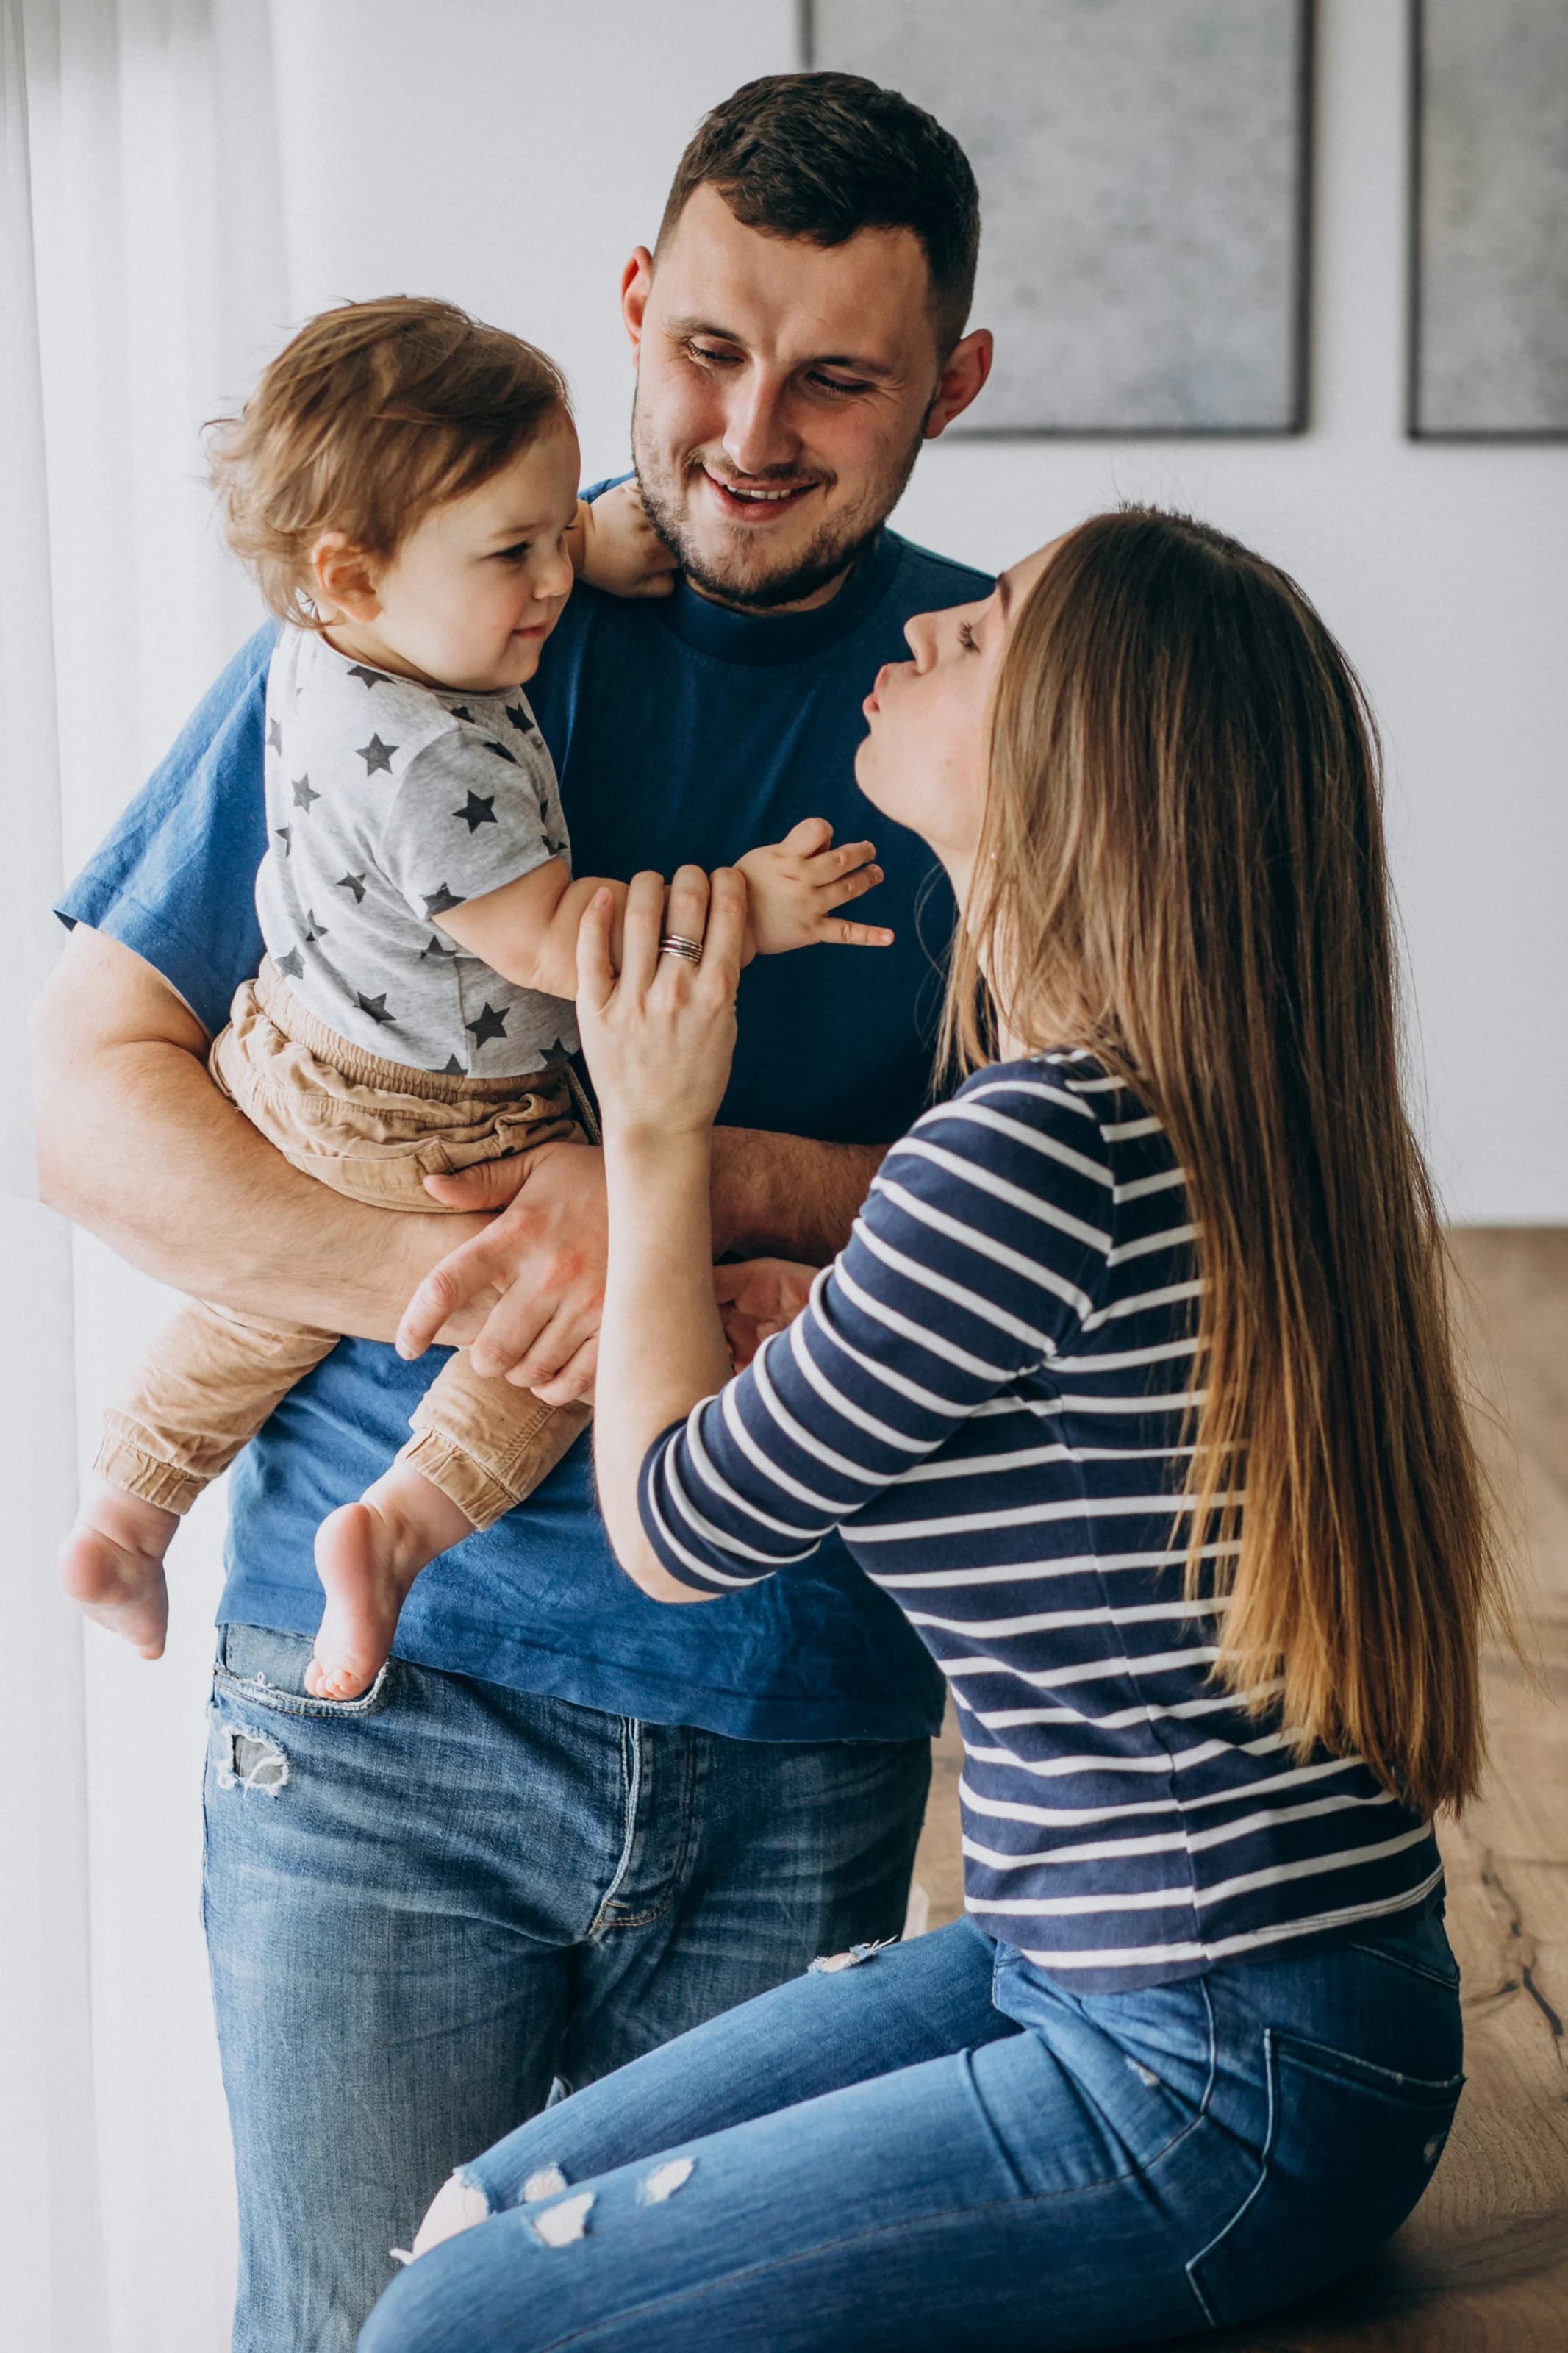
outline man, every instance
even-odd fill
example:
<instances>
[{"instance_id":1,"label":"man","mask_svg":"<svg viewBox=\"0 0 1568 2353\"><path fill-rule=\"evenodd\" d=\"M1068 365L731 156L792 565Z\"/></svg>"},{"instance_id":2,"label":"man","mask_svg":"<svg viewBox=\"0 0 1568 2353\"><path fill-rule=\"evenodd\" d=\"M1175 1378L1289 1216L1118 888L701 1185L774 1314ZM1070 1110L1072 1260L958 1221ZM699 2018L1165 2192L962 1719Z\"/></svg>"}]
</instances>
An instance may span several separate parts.
<instances>
[{"instance_id":1,"label":"man","mask_svg":"<svg viewBox=\"0 0 1568 2353\"><path fill-rule=\"evenodd\" d=\"M60 909L74 930L44 1009L42 1153L47 1197L155 1275L224 1303L353 1334L286 1401L235 1472L208 1778L207 1927L242 2204L237 2353L347 2348L426 2201L453 2165L542 2105L556 2075L580 2084L843 1945L899 1933L941 1704L935 1676L900 1617L834 1550L779 1588L702 1612L659 1612L622 1577L606 1548L582 1445L523 1507L419 1579L386 1672L362 1700L323 1704L302 1691L321 1599L310 1559L315 1525L389 1461L433 1369L387 1346L413 1294L405 1334L477 1341L476 1360L558 1401L590 1393L604 1256L600 1159L584 1145L545 1146L497 1180L439 1187L467 1218L399 1217L351 1204L293 1173L212 1088L205 1051L260 953L250 897L260 854L265 631L241 651ZM914 612L975 597L988 584L883 529L918 454L981 390L991 338L965 331L979 232L974 181L954 141L896 95L848 76L811 74L752 82L707 118L679 164L655 250L632 256L622 295L637 370L633 453L646 506L684 575L662 603L623 603L578 588L531 692L558 767L582 871L720 864L812 813L864 831L851 766L864 694ZM927 1091L935 970L952 913L915 839L879 826L878 919L898 929L892 950L822 949L752 966L742 987L739 1048L715 1164L715 1247L822 1261L841 1244L886 1144L905 1128Z\"/></svg>"}]
</instances>

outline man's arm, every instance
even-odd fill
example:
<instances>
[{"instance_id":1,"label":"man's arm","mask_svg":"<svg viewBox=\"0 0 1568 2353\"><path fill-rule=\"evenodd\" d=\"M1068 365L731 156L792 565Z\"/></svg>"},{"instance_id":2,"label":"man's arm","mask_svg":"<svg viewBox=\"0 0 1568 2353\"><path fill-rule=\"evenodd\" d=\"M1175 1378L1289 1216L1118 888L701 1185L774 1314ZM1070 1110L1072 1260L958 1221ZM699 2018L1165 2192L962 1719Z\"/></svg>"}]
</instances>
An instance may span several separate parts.
<instances>
[{"instance_id":1,"label":"man's arm","mask_svg":"<svg viewBox=\"0 0 1568 2353\"><path fill-rule=\"evenodd\" d=\"M396 1336L404 1354L416 1356L451 1322L471 1324L476 1308L489 1307L471 1353L476 1371L534 1388L548 1403L562 1404L590 1396L595 1376L607 1240L603 1160L600 1152L569 1143L547 1145L518 1159L426 1180L427 1189L446 1203L500 1211L490 1228L442 1258L412 1297ZM843 1244L887 1147L837 1145L763 1131L720 1128L713 1132L712 1244L720 1253L826 1262Z\"/></svg>"},{"instance_id":2,"label":"man's arm","mask_svg":"<svg viewBox=\"0 0 1568 2353\"><path fill-rule=\"evenodd\" d=\"M35 1019L35 1086L42 1197L157 1279L232 1308L359 1336L389 1340L409 1293L458 1235L480 1230L481 1220L400 1215L352 1202L292 1168L217 1090L206 1071L207 1035L175 990L144 958L109 935L77 924L41 998Z\"/></svg>"}]
</instances>

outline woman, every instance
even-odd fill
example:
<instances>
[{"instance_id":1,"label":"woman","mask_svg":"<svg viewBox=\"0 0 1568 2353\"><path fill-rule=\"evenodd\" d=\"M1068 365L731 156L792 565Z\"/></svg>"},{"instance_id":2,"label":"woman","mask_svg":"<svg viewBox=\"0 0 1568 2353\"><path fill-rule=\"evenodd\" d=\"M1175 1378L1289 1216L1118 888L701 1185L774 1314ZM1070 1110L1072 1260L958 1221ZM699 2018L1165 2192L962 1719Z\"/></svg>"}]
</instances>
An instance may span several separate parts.
<instances>
[{"instance_id":1,"label":"woman","mask_svg":"<svg viewBox=\"0 0 1568 2353\"><path fill-rule=\"evenodd\" d=\"M1032 2348L1147 2341L1253 2316L1344 2272L1375 2249L1422 2195L1461 2087L1458 2000L1430 1817L1473 1791L1480 1757L1477 1630L1495 1602L1496 1569L1448 1350L1434 1207L1398 1096L1394 986L1373 733L1353 675L1310 606L1276 570L1203 525L1137 510L1097 518L1005 575L989 602L910 624L911 660L879 676L858 771L870 799L931 843L963 909L946 1025L967 1082L889 1153L848 1249L746 1371L732 1379L709 1269L708 1132L728 1071L743 893L732 874L678 876L661 944L658 878L637 883L616 981L605 907L584 920L580 1014L604 1112L613 1236L597 1390L599 1487L618 1558L651 1597L743 1609L747 1584L802 1573L829 1526L909 1615L950 1678L964 1737L965 1920L908 1947L842 1955L549 2110L454 2178L361 2341L369 2353L534 2348ZM738 1303L778 1321L763 1277Z\"/></svg>"}]
</instances>

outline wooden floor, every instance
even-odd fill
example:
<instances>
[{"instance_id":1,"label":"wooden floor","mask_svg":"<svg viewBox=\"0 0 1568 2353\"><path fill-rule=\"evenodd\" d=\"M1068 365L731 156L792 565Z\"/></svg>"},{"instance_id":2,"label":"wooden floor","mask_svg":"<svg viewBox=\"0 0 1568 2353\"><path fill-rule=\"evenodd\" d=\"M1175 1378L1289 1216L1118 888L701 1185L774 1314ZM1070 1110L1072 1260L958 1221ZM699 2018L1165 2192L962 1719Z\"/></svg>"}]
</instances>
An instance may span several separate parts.
<instances>
[{"instance_id":1,"label":"wooden floor","mask_svg":"<svg viewBox=\"0 0 1568 2353\"><path fill-rule=\"evenodd\" d=\"M1464 1310L1477 1381L1495 1409L1482 1429L1504 1493L1515 1498L1521 1534L1522 1619L1539 1665L1533 1677L1506 1656L1489 1657L1487 1679L1491 1767L1483 1799L1442 1835L1449 1883L1447 1926L1463 1970L1468 2080L1452 2137L1426 2199L1379 2263L1341 2288L1268 2324L1182 2341L1217 2353L1568 2353L1568 1229L1470 1229L1454 1235L1455 1254L1471 1296ZM933 1927L954 1916L962 1900L956 1791L961 1753L950 1716L916 1872L916 1915Z\"/></svg>"}]
</instances>

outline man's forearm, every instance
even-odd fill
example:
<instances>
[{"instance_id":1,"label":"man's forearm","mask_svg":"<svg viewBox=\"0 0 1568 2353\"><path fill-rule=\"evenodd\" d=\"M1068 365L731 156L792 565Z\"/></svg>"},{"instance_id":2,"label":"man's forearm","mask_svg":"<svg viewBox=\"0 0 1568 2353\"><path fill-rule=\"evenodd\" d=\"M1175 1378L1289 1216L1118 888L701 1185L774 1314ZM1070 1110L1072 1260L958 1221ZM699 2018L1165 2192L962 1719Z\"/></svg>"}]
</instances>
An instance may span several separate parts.
<instances>
[{"instance_id":1,"label":"man's forearm","mask_svg":"<svg viewBox=\"0 0 1568 2353\"><path fill-rule=\"evenodd\" d=\"M815 1265L828 1262L843 1246L888 1147L834 1144L765 1131L721 1127L714 1131L712 1203L715 1251L740 1257L782 1257Z\"/></svg>"},{"instance_id":2,"label":"man's forearm","mask_svg":"<svg viewBox=\"0 0 1568 2353\"><path fill-rule=\"evenodd\" d=\"M44 1198L159 1280L234 1309L370 1338L390 1338L410 1291L445 1250L483 1221L463 1218L397 1216L345 1199L291 1167L216 1089L206 1071L202 1028L143 960L110 939L78 931L47 990L35 1029L40 1187Z\"/></svg>"}]
</instances>

